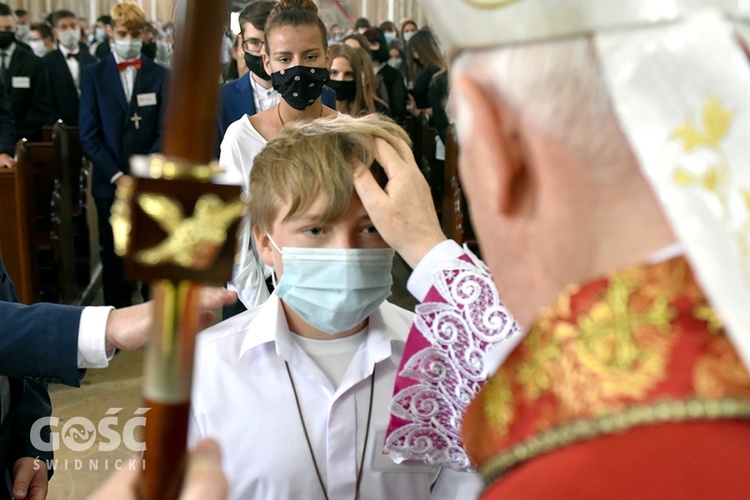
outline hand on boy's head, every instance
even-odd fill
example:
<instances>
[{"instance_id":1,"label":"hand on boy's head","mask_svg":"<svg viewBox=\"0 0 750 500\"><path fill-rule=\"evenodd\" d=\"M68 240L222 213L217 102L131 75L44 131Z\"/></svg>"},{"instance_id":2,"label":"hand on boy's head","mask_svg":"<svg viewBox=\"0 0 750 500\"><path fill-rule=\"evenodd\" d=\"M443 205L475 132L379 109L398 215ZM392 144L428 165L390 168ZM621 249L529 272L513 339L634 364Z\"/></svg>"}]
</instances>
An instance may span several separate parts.
<instances>
[{"instance_id":1,"label":"hand on boy's head","mask_svg":"<svg viewBox=\"0 0 750 500\"><path fill-rule=\"evenodd\" d=\"M412 268L416 266L426 253L436 245L446 239L439 224L429 187L413 158L410 147L400 140L396 149L383 139L376 139L374 146L375 158L387 173L388 181L385 190L381 188L368 168L360 162L355 171L354 186L373 223L384 240L399 253Z\"/></svg>"}]
</instances>

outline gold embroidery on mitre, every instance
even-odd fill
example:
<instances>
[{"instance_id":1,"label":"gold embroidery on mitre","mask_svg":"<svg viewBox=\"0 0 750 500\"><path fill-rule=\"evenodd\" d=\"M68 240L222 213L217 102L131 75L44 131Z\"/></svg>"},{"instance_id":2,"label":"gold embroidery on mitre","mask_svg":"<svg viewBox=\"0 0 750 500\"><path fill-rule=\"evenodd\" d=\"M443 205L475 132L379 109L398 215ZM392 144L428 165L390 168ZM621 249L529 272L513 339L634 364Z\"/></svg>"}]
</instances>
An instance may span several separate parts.
<instances>
[{"instance_id":1,"label":"gold embroidery on mitre","mask_svg":"<svg viewBox=\"0 0 750 500\"><path fill-rule=\"evenodd\" d=\"M733 119L734 113L723 107L719 99L714 94L709 94L704 105L701 115L701 119L702 129L696 127L693 123L692 119L688 118L686 123L673 131L669 137L672 139L680 139L686 152L701 148L717 149L726 136Z\"/></svg>"},{"instance_id":2,"label":"gold embroidery on mitre","mask_svg":"<svg viewBox=\"0 0 750 500\"><path fill-rule=\"evenodd\" d=\"M749 188L738 187L737 193L732 191L731 173L725 153L721 148L721 143L726 139L734 117L734 112L724 107L719 99L714 94L708 94L701 115L702 128L696 127L690 117L684 125L677 128L669 135L669 139L676 139L681 141L684 152L689 153L701 148L714 152L717 160L708 166L704 171L696 174L684 168L676 168L672 176L675 183L683 187L697 187L708 193L720 211L719 218L725 230L735 241L737 251L746 280L750 282L750 192ZM730 207L736 206L738 196L740 205L744 205L744 215L733 212ZM745 216L743 220L734 219Z\"/></svg>"},{"instance_id":3,"label":"gold embroidery on mitre","mask_svg":"<svg viewBox=\"0 0 750 500\"><path fill-rule=\"evenodd\" d=\"M476 7L489 9L499 7L503 7L509 4L515 3L520 0L464 0L464 2Z\"/></svg>"},{"instance_id":4,"label":"gold embroidery on mitre","mask_svg":"<svg viewBox=\"0 0 750 500\"><path fill-rule=\"evenodd\" d=\"M205 270L213 264L226 239L228 227L241 216L244 210L244 202L237 200L225 203L215 194L202 195L195 204L193 216L185 218L183 208L177 200L162 195L150 194L140 194L137 200L138 204L168 235L162 242L151 248L138 252L135 257L136 262L151 266L174 264L188 269Z\"/></svg>"}]
</instances>

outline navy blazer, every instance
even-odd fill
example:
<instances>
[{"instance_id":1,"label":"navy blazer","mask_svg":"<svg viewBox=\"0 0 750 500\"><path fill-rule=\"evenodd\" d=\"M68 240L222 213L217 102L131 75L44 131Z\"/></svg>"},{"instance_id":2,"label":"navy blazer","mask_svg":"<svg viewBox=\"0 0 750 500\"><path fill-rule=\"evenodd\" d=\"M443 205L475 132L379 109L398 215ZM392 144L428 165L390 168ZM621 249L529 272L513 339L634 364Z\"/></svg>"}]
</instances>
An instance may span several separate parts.
<instances>
[{"instance_id":1,"label":"navy blazer","mask_svg":"<svg viewBox=\"0 0 750 500\"><path fill-rule=\"evenodd\" d=\"M78 387L83 371L77 369L78 345L78 330L82 308L50 303L39 303L30 306L18 303L14 287L7 273L0 255L0 326L0 375L4 376L24 378L42 383L62 383Z\"/></svg>"},{"instance_id":2,"label":"navy blazer","mask_svg":"<svg viewBox=\"0 0 750 500\"><path fill-rule=\"evenodd\" d=\"M10 406L6 417L0 426L0 473L12 475L13 467L16 460L23 457L38 457L42 460L52 460L53 453L36 449L31 442L33 424L39 419L51 416L51 406L45 382L60 381L67 377L72 377L78 386L77 353L77 335L81 309L51 304L39 304L35 306L25 306L16 303L16 293L0 255L0 322L2 329L0 336L0 373L10 377ZM46 427L38 434L43 442L50 443L50 428ZM0 486L0 498L11 498L6 488Z\"/></svg>"},{"instance_id":3,"label":"navy blazer","mask_svg":"<svg viewBox=\"0 0 750 500\"><path fill-rule=\"evenodd\" d=\"M48 122L50 103L50 85L47 73L42 59L18 46L14 50L5 74L5 87L16 124L17 138L27 137L33 140L41 140L42 127ZM27 83L19 79L28 79Z\"/></svg>"},{"instance_id":4,"label":"navy blazer","mask_svg":"<svg viewBox=\"0 0 750 500\"><path fill-rule=\"evenodd\" d=\"M248 73L240 78L228 82L220 87L218 133L217 151L229 125L246 114L251 116L256 114L255 106L252 88L250 83L251 73ZM336 110L336 92L328 87L324 87L322 97L323 104Z\"/></svg>"},{"instance_id":5,"label":"navy blazer","mask_svg":"<svg viewBox=\"0 0 750 500\"><path fill-rule=\"evenodd\" d=\"M82 89L79 116L79 133L83 149L93 163L92 194L95 198L110 199L114 198L115 186L110 181L117 172L129 174L129 159L132 155L156 153L160 151L162 139L161 135L166 93L167 70L146 57L142 57L142 67L137 73L130 103L126 101L114 55L110 55L98 62L82 69ZM137 95L154 94L157 104L139 106ZM138 129L132 119L136 110L140 120Z\"/></svg>"},{"instance_id":6,"label":"navy blazer","mask_svg":"<svg viewBox=\"0 0 750 500\"><path fill-rule=\"evenodd\" d=\"M52 105L50 111L49 123L55 123L58 119L71 126L78 126L78 119L80 100L73 78L70 72L64 54L57 49L42 57L50 78L51 86ZM86 66L96 63L97 59L89 53L88 48L84 46L79 49L79 62L81 73Z\"/></svg>"}]
</instances>

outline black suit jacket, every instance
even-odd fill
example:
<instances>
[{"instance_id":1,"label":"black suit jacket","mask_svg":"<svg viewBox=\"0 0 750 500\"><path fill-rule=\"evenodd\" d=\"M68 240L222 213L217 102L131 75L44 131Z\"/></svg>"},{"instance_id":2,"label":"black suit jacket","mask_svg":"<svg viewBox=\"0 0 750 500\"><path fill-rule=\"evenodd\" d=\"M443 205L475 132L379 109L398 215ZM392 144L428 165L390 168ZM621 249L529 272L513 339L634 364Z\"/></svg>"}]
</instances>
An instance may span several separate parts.
<instances>
[{"instance_id":1,"label":"black suit jacket","mask_svg":"<svg viewBox=\"0 0 750 500\"><path fill-rule=\"evenodd\" d=\"M13 157L15 153L15 147L17 134L15 126L15 122L11 113L10 106L5 88L2 82L0 82L0 153L6 153Z\"/></svg>"},{"instance_id":2,"label":"black suit jacket","mask_svg":"<svg viewBox=\"0 0 750 500\"><path fill-rule=\"evenodd\" d=\"M73 78L68 67L66 59L61 51L57 49L45 55L43 59L48 72L51 85L51 91L52 103L49 123L53 123L60 120L71 126L78 126L78 120L80 100ZM86 66L96 63L97 59L90 53L85 46L79 50L79 65L81 74Z\"/></svg>"},{"instance_id":3,"label":"black suit jacket","mask_svg":"<svg viewBox=\"0 0 750 500\"><path fill-rule=\"evenodd\" d=\"M6 71L4 84L9 98L11 111L15 119L18 138L26 137L31 140L41 140L41 134L42 126L48 122L50 103L50 86L47 73L42 59L29 52L17 46L13 53L8 67Z\"/></svg>"}]
</instances>

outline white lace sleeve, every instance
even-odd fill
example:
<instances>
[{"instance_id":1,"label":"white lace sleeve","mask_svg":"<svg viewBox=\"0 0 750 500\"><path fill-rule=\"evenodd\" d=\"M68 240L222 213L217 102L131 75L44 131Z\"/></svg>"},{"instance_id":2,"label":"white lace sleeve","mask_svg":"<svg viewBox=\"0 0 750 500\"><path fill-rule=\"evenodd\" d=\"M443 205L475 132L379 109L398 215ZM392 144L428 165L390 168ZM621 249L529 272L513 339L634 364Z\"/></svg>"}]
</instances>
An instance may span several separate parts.
<instances>
[{"instance_id":1,"label":"white lace sleeve","mask_svg":"<svg viewBox=\"0 0 750 500\"><path fill-rule=\"evenodd\" d=\"M513 317L503 304L488 269L475 255L466 249L466 254L457 259L451 259L433 274L434 285L422 305L417 306L415 318L397 376L391 408L391 419L385 447L395 462L411 459L420 460L433 465L444 465L456 470L470 470L472 465L463 447L460 431L463 415L470 401L487 377L486 353L493 345L517 333L519 329Z\"/></svg>"}]
</instances>

